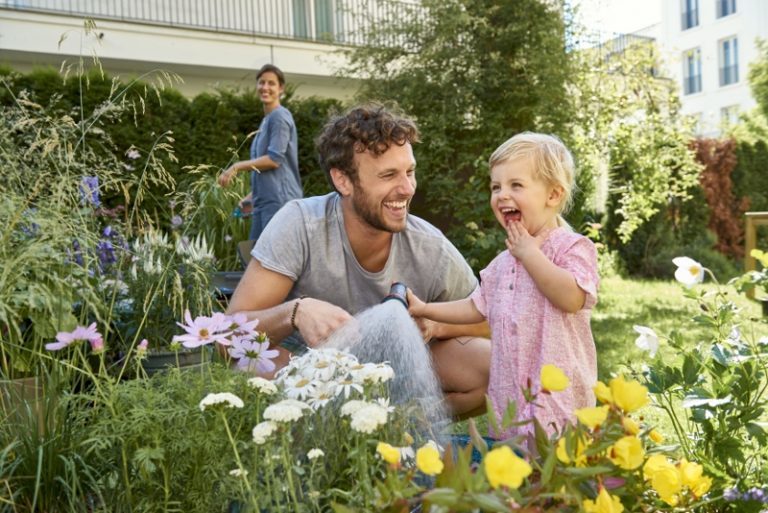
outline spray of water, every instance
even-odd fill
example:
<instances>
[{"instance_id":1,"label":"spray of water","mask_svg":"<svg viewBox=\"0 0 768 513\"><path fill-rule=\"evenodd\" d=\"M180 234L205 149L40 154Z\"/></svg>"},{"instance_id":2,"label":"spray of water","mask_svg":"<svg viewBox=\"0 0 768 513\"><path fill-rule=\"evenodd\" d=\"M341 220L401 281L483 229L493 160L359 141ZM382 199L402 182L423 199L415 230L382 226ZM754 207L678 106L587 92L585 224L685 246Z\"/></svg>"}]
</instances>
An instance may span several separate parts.
<instances>
[{"instance_id":1,"label":"spray of water","mask_svg":"<svg viewBox=\"0 0 768 513\"><path fill-rule=\"evenodd\" d=\"M362 362L389 362L395 373L390 389L391 399L394 404L404 405L412 413L418 435L438 441L444 441L449 421L440 386L433 368L430 352L424 342L420 331L400 301L385 301L358 314L353 321L346 324L329 337L326 346L349 351Z\"/></svg>"}]
</instances>

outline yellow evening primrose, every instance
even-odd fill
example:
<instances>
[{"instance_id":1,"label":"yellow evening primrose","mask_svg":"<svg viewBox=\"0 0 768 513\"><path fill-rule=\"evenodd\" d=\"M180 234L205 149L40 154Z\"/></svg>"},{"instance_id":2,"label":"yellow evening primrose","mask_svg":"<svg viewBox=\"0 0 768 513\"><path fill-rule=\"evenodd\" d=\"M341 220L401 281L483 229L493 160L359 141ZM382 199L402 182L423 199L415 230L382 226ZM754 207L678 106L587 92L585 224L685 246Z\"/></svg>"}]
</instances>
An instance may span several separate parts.
<instances>
[{"instance_id":1,"label":"yellow evening primrose","mask_svg":"<svg viewBox=\"0 0 768 513\"><path fill-rule=\"evenodd\" d=\"M494 489L503 486L517 489L521 484L523 480L532 473L532 468L526 461L519 457L507 446L500 446L488 452L483 461L483 465L486 476L490 484Z\"/></svg>"},{"instance_id":2,"label":"yellow evening primrose","mask_svg":"<svg viewBox=\"0 0 768 513\"><path fill-rule=\"evenodd\" d=\"M436 475L442 472L444 465L440 457L438 450L432 445L426 445L417 450L416 456L416 467L423 473L429 475Z\"/></svg>"},{"instance_id":3,"label":"yellow evening primrose","mask_svg":"<svg viewBox=\"0 0 768 513\"><path fill-rule=\"evenodd\" d=\"M664 439L663 435L660 434L657 430L653 429L648 433L650 439L654 442L658 444L662 443Z\"/></svg>"},{"instance_id":4,"label":"yellow evening primrose","mask_svg":"<svg viewBox=\"0 0 768 513\"><path fill-rule=\"evenodd\" d=\"M551 392L558 392L566 389L570 384L569 378L565 375L561 369L554 365L548 364L541 368L540 378L542 387Z\"/></svg>"},{"instance_id":5,"label":"yellow evening primrose","mask_svg":"<svg viewBox=\"0 0 768 513\"><path fill-rule=\"evenodd\" d=\"M567 443L566 438L559 438L556 448L556 455L559 461L565 464L570 464L572 461L567 451ZM587 457L583 454L587 445L582 439L576 441L575 454L575 459L574 463L576 466L583 467L587 465Z\"/></svg>"},{"instance_id":6,"label":"yellow evening primrose","mask_svg":"<svg viewBox=\"0 0 768 513\"><path fill-rule=\"evenodd\" d=\"M682 489L682 483L680 473L673 467L664 467L657 470L652 474L651 481L651 486L659 495L663 501L672 506L678 505L679 495Z\"/></svg>"},{"instance_id":7,"label":"yellow evening primrose","mask_svg":"<svg viewBox=\"0 0 768 513\"><path fill-rule=\"evenodd\" d=\"M400 460L400 454L399 450L391 445L384 442L379 442L376 449L378 454L382 457L383 460L392 465L398 464Z\"/></svg>"},{"instance_id":8,"label":"yellow evening primrose","mask_svg":"<svg viewBox=\"0 0 768 513\"><path fill-rule=\"evenodd\" d=\"M610 495L605 488L602 488L594 501L587 499L583 501L583 508L586 513L621 513L624 509L619 497Z\"/></svg>"},{"instance_id":9,"label":"yellow evening primrose","mask_svg":"<svg viewBox=\"0 0 768 513\"><path fill-rule=\"evenodd\" d=\"M609 452L609 459L615 464L621 468L628 470L637 468L644 463L645 452L640 439L635 436L625 436L620 439L614 444Z\"/></svg>"},{"instance_id":10,"label":"yellow evening primrose","mask_svg":"<svg viewBox=\"0 0 768 513\"><path fill-rule=\"evenodd\" d=\"M711 485L711 478L703 476L703 467L699 464L694 462L690 462L683 458L678 465L678 467L682 480L683 485L688 486L694 495L699 497L707 492Z\"/></svg>"},{"instance_id":11,"label":"yellow evening primrose","mask_svg":"<svg viewBox=\"0 0 768 513\"><path fill-rule=\"evenodd\" d=\"M610 388L614 403L626 413L629 413L643 407L649 403L648 391L647 388L636 381L625 381L621 375L610 380Z\"/></svg>"},{"instance_id":12,"label":"yellow evening primrose","mask_svg":"<svg viewBox=\"0 0 768 513\"><path fill-rule=\"evenodd\" d=\"M593 430L601 425L606 419L610 408L607 404L603 406L582 408L575 410L575 414L578 420L584 425Z\"/></svg>"},{"instance_id":13,"label":"yellow evening primrose","mask_svg":"<svg viewBox=\"0 0 768 513\"><path fill-rule=\"evenodd\" d=\"M622 420L622 424L625 432L630 435L637 435L639 432L639 427L637 423L632 419L628 417L624 417Z\"/></svg>"},{"instance_id":14,"label":"yellow evening primrose","mask_svg":"<svg viewBox=\"0 0 768 513\"><path fill-rule=\"evenodd\" d=\"M655 472L663 468L675 468L667 459L667 457L661 454L655 454L650 456L643 467L644 477L645 480L650 480Z\"/></svg>"},{"instance_id":15,"label":"yellow evening primrose","mask_svg":"<svg viewBox=\"0 0 768 513\"><path fill-rule=\"evenodd\" d=\"M593 388L594 393L599 401L604 404L612 404L613 400L610 388L606 384L601 381L597 381Z\"/></svg>"}]
</instances>

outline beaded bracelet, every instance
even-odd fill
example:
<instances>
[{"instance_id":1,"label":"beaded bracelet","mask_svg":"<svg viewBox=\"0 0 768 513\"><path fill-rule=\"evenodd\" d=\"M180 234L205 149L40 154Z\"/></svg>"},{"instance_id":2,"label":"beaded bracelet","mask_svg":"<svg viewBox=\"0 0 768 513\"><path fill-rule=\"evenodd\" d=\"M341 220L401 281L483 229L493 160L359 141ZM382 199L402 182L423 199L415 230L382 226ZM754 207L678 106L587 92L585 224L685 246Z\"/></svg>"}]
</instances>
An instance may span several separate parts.
<instances>
[{"instance_id":1,"label":"beaded bracelet","mask_svg":"<svg viewBox=\"0 0 768 513\"><path fill-rule=\"evenodd\" d=\"M295 322L295 320L298 309L300 302L307 296L303 295L298 298L294 304L290 318L290 324L293 330L295 331L299 331L299 329Z\"/></svg>"}]
</instances>

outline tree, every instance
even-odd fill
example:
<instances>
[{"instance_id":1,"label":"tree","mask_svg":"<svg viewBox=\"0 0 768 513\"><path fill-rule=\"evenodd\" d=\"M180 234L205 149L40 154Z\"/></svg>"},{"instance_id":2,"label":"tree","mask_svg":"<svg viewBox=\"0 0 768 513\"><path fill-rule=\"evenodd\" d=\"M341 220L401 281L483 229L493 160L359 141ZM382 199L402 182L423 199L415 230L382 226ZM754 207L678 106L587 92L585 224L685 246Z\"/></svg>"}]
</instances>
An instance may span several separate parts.
<instances>
[{"instance_id":1,"label":"tree","mask_svg":"<svg viewBox=\"0 0 768 513\"><path fill-rule=\"evenodd\" d=\"M417 120L423 134L423 143L416 148L420 186L414 205L414 212L427 218L446 231L474 268L483 267L502 247L503 232L499 229L488 205L488 178L487 159L497 146L516 133L527 130L562 134L572 111L567 85L571 70L571 59L566 49L566 28L562 9L557 3L532 0L501 2L490 0L425 0L418 5L400 3L399 16L368 23L367 45L349 50L350 66L343 72L364 79L358 100L396 101L405 112Z\"/></svg>"}]
</instances>

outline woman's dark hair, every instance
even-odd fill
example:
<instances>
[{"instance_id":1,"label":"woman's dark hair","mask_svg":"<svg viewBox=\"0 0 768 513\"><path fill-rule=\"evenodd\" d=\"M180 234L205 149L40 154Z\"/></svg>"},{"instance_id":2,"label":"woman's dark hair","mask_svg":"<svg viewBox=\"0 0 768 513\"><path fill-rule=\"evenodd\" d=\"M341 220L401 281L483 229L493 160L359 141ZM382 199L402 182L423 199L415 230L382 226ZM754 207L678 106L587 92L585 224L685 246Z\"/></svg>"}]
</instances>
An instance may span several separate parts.
<instances>
[{"instance_id":1,"label":"woman's dark hair","mask_svg":"<svg viewBox=\"0 0 768 513\"><path fill-rule=\"evenodd\" d=\"M265 64L258 70L256 77L257 82L261 76L265 73L270 72L274 73L277 77L278 81L281 86L285 86L285 78L283 72L276 66L272 64Z\"/></svg>"},{"instance_id":2,"label":"woman's dark hair","mask_svg":"<svg viewBox=\"0 0 768 513\"><path fill-rule=\"evenodd\" d=\"M369 151L376 156L383 154L394 144L401 146L407 143L415 143L420 141L418 128L412 120L395 112L378 103L371 103L352 108L344 114L332 117L325 125L315 142L320 165L332 186L334 186L330 176L330 169L336 168L342 171L355 183L357 182L357 169L354 163L354 154Z\"/></svg>"}]
</instances>

